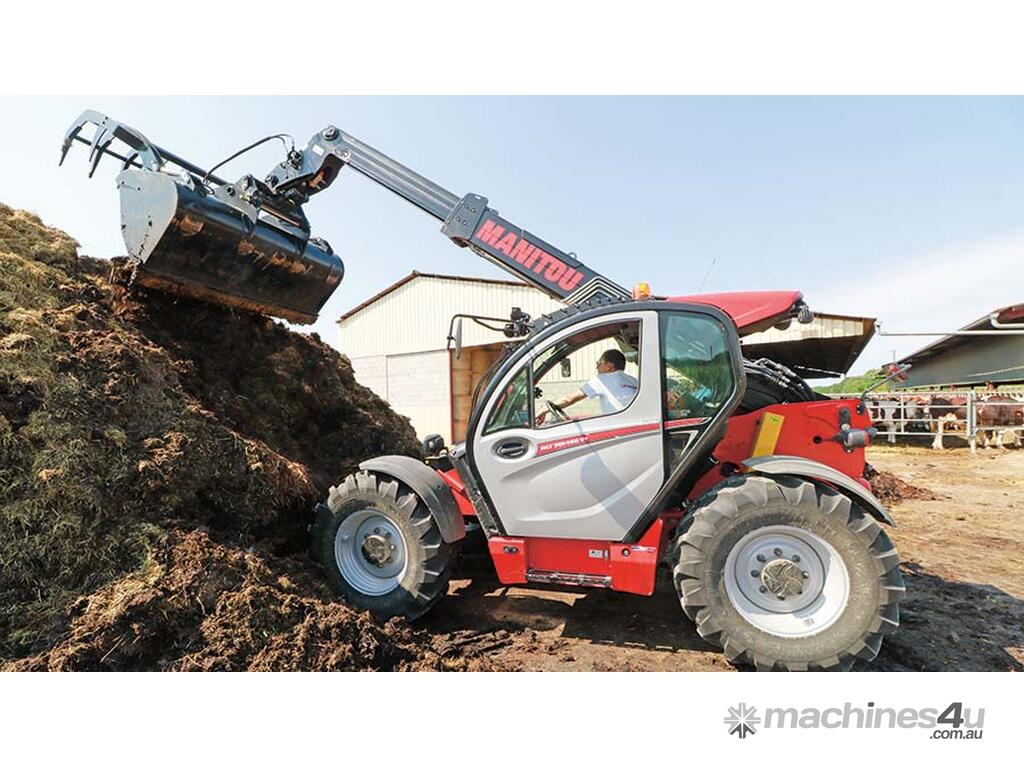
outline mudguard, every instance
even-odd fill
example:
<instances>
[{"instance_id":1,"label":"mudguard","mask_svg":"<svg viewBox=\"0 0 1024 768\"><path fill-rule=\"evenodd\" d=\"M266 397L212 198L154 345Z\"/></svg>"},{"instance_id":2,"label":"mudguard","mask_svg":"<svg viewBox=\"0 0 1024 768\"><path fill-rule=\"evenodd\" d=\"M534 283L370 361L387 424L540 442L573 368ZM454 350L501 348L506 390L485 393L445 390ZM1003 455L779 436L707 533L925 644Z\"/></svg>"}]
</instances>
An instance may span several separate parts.
<instances>
[{"instance_id":1,"label":"mudguard","mask_svg":"<svg viewBox=\"0 0 1024 768\"><path fill-rule=\"evenodd\" d=\"M360 469L390 476L409 486L426 504L440 531L444 542L451 543L464 539L466 535L464 519L448 486L437 472L419 460L406 456L392 455L370 459L359 464Z\"/></svg>"},{"instance_id":2,"label":"mudguard","mask_svg":"<svg viewBox=\"0 0 1024 768\"><path fill-rule=\"evenodd\" d=\"M896 526L894 521L878 499L869 491L854 479L824 464L803 457L772 455L747 459L743 462L744 466L757 473L769 475L791 475L824 482L846 492L859 501L879 521L891 526Z\"/></svg>"}]
</instances>

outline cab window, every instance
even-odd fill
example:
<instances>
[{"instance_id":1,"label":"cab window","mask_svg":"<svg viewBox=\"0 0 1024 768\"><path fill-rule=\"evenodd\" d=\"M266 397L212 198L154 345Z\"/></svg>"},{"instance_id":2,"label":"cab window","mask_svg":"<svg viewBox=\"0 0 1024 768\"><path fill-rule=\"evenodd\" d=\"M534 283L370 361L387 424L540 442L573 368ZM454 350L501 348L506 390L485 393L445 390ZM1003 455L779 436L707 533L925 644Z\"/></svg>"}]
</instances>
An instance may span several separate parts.
<instances>
[{"instance_id":1,"label":"cab window","mask_svg":"<svg viewBox=\"0 0 1024 768\"><path fill-rule=\"evenodd\" d=\"M529 368L525 366L509 383L499 397L485 425L484 434L514 427L525 427L530 425L531 421L528 378Z\"/></svg>"},{"instance_id":2,"label":"cab window","mask_svg":"<svg viewBox=\"0 0 1024 768\"><path fill-rule=\"evenodd\" d=\"M661 324L661 348L663 357L666 421L669 429L666 444L666 458L669 472L674 471L683 459L694 435L693 429L672 429L674 420L713 418L729 400L736 386L730 353L728 332L720 323L705 315L681 313L663 313Z\"/></svg>"},{"instance_id":3,"label":"cab window","mask_svg":"<svg viewBox=\"0 0 1024 768\"><path fill-rule=\"evenodd\" d=\"M628 408L638 394L640 383L639 355L640 321L633 320L609 323L589 328L555 342L535 357L533 366L534 422L537 427L544 428L570 420L575 421L619 412Z\"/></svg>"},{"instance_id":4,"label":"cab window","mask_svg":"<svg viewBox=\"0 0 1024 768\"><path fill-rule=\"evenodd\" d=\"M666 416L670 419L713 417L728 400L736 388L726 329L717 321L704 315L681 313L667 313L663 315L661 344L664 362Z\"/></svg>"}]
</instances>

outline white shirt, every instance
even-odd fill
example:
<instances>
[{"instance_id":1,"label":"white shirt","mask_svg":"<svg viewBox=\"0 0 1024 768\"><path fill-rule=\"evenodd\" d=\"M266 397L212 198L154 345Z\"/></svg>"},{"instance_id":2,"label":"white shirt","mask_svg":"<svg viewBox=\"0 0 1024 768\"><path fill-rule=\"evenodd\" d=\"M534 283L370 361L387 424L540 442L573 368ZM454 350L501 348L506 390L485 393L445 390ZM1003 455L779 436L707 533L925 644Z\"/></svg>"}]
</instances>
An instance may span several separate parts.
<instances>
[{"instance_id":1,"label":"white shirt","mask_svg":"<svg viewBox=\"0 0 1024 768\"><path fill-rule=\"evenodd\" d=\"M631 403L638 391L638 379L622 371L616 371L597 374L581 387L581 391L589 398L598 397L602 414L614 413L624 409Z\"/></svg>"}]
</instances>

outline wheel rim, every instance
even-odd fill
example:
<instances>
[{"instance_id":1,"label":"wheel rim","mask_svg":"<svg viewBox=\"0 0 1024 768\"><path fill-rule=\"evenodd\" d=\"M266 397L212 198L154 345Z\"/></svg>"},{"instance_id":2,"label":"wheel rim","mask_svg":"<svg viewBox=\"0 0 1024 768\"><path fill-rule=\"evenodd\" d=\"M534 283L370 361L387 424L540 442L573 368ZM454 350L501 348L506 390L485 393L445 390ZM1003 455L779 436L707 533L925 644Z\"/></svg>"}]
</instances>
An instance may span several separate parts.
<instances>
[{"instance_id":1,"label":"wheel rim","mask_svg":"<svg viewBox=\"0 0 1024 768\"><path fill-rule=\"evenodd\" d=\"M849 573L837 551L825 540L812 532L792 526L779 525L761 528L747 534L734 545L726 560L724 579L726 592L732 604L745 620L762 631L784 637L805 637L824 631L838 619L847 605L849 594Z\"/></svg>"},{"instance_id":2,"label":"wheel rim","mask_svg":"<svg viewBox=\"0 0 1024 768\"><path fill-rule=\"evenodd\" d=\"M377 510L365 509L351 513L343 520L336 533L334 549L336 564L342 576L353 588L366 595L379 596L389 593L399 586L405 574L407 563L407 548L404 536L396 524Z\"/></svg>"}]
</instances>

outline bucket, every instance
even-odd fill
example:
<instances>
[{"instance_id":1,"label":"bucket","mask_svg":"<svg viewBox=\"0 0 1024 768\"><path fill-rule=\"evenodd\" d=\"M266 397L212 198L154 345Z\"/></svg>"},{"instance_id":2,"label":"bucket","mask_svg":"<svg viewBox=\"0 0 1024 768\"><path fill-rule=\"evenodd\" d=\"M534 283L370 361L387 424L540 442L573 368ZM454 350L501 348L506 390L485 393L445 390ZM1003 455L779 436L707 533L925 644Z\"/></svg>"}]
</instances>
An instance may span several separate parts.
<instances>
[{"instance_id":1,"label":"bucket","mask_svg":"<svg viewBox=\"0 0 1024 768\"><path fill-rule=\"evenodd\" d=\"M169 174L128 167L117 177L121 200L122 232L129 255L138 263L137 283L159 290L281 318L297 323L312 323L345 274L343 263L324 241L310 240L307 230L265 212L251 217L205 192L182 183Z\"/></svg>"}]
</instances>

